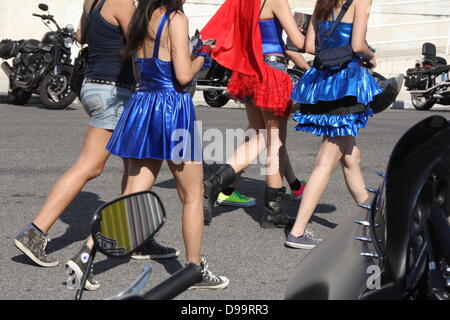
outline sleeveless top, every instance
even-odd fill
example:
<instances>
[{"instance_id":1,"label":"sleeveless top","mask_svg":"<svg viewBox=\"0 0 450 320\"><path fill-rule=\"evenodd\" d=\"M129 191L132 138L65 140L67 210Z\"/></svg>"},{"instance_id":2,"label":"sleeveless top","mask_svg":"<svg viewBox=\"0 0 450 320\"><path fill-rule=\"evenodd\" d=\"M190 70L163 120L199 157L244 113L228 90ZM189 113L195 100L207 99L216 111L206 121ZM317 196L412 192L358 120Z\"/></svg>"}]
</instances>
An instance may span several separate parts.
<instances>
[{"instance_id":1,"label":"sleeveless top","mask_svg":"<svg viewBox=\"0 0 450 320\"><path fill-rule=\"evenodd\" d=\"M358 105L368 106L373 100L374 96L382 92L376 81L360 63L360 59L355 53L353 59L341 69L337 70L326 69L318 70L315 68L310 68L304 75L293 92L292 97L295 101L299 101L303 105L312 105L316 104L320 101L334 101L348 97L355 97ZM318 23L318 36L319 46L325 49L333 48L350 45L353 28L353 23L341 22L337 25L332 35L326 39L325 35L334 23L334 16L332 21L325 20Z\"/></svg>"},{"instance_id":2,"label":"sleeveless top","mask_svg":"<svg viewBox=\"0 0 450 320\"><path fill-rule=\"evenodd\" d=\"M135 58L137 65L139 77L139 82L138 87L140 91L154 91L168 89L175 89L179 87L175 74L172 61L164 61L159 59L160 42L164 27L170 15L174 11L169 11L168 13L164 14L160 22L156 36L153 52L153 56L150 58Z\"/></svg>"},{"instance_id":3,"label":"sleeveless top","mask_svg":"<svg viewBox=\"0 0 450 320\"><path fill-rule=\"evenodd\" d=\"M276 18L262 20L260 20L259 23L262 39L263 54L267 55L270 54L285 54L285 45L282 37L282 33L283 29L280 23Z\"/></svg>"},{"instance_id":4,"label":"sleeveless top","mask_svg":"<svg viewBox=\"0 0 450 320\"><path fill-rule=\"evenodd\" d=\"M134 80L131 58L122 58L118 55L124 46L124 37L120 26L113 25L103 18L100 12L106 0L102 0L99 5L93 11L91 20L86 37L89 48L89 59L86 74L87 78L117 82L128 85L134 85Z\"/></svg>"}]
</instances>

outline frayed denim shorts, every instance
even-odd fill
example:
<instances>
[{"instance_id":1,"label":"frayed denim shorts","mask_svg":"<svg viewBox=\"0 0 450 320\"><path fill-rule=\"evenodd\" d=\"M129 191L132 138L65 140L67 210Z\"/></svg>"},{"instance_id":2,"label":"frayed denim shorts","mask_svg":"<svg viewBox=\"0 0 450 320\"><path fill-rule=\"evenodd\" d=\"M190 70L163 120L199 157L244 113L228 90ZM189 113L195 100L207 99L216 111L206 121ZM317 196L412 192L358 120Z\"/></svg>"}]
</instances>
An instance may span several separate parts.
<instances>
[{"instance_id":1,"label":"frayed denim shorts","mask_svg":"<svg viewBox=\"0 0 450 320\"><path fill-rule=\"evenodd\" d=\"M131 90L124 88L111 85L90 83L84 83L81 92L81 101L87 113L91 119L89 125L97 128L109 130L114 130L128 101L133 93Z\"/></svg>"}]
</instances>

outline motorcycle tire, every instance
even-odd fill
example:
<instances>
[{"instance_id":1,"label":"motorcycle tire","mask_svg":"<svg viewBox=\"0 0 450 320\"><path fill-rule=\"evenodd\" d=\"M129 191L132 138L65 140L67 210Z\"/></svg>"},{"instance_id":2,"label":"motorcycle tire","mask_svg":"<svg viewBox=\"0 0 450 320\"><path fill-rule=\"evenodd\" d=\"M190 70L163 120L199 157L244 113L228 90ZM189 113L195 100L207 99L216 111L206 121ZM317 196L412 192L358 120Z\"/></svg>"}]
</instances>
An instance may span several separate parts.
<instances>
[{"instance_id":1,"label":"motorcycle tire","mask_svg":"<svg viewBox=\"0 0 450 320\"><path fill-rule=\"evenodd\" d=\"M19 88L16 88L8 93L7 100L9 104L20 105L25 105L30 99L32 95L32 93Z\"/></svg>"},{"instance_id":2,"label":"motorcycle tire","mask_svg":"<svg viewBox=\"0 0 450 320\"><path fill-rule=\"evenodd\" d=\"M46 108L51 109L64 109L70 105L77 97L76 93L70 89L70 85L71 75L74 67L66 65L61 67L60 74L60 80L64 82L63 89L51 87L54 83L54 78L52 74L47 74L43 79L40 84L39 92L42 102ZM56 92L50 92L53 90L59 90Z\"/></svg>"},{"instance_id":3,"label":"motorcycle tire","mask_svg":"<svg viewBox=\"0 0 450 320\"><path fill-rule=\"evenodd\" d=\"M230 98L225 94L223 90L211 90L207 91L203 91L203 95L205 100L208 105L214 108L220 108L224 106L229 102Z\"/></svg>"},{"instance_id":4,"label":"motorcycle tire","mask_svg":"<svg viewBox=\"0 0 450 320\"><path fill-rule=\"evenodd\" d=\"M416 110L425 111L430 110L434 105L436 101L432 99L427 99L423 98L420 102L415 96L416 95L411 95L411 100L413 105Z\"/></svg>"}]
</instances>

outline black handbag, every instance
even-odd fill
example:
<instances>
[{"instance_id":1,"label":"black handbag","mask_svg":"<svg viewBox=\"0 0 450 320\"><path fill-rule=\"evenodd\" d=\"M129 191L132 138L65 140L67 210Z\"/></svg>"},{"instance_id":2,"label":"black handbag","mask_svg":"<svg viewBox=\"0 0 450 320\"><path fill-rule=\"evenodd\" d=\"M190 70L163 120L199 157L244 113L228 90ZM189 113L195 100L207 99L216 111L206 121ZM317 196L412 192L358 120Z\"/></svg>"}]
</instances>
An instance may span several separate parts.
<instances>
[{"instance_id":1,"label":"black handbag","mask_svg":"<svg viewBox=\"0 0 450 320\"><path fill-rule=\"evenodd\" d=\"M352 60L354 55L352 47L349 45L342 47L330 48L326 49L318 48L314 62L314 67L317 69L322 69L327 68L335 70L341 69L346 64ZM325 37L322 41L323 45L324 40L330 37L337 26L341 21L350 7L354 0L347 0L343 6L337 18L332 26L325 36Z\"/></svg>"},{"instance_id":2,"label":"black handbag","mask_svg":"<svg viewBox=\"0 0 450 320\"><path fill-rule=\"evenodd\" d=\"M71 77L71 90L77 94L78 98L80 98L81 90L87 69L88 62L89 56L89 50L88 46L86 46L80 50L79 54L75 60L73 70ZM94 10L99 0L94 0L89 13L86 26L84 32L82 36L82 43L86 43L86 38L89 26L91 22L93 10Z\"/></svg>"}]
</instances>

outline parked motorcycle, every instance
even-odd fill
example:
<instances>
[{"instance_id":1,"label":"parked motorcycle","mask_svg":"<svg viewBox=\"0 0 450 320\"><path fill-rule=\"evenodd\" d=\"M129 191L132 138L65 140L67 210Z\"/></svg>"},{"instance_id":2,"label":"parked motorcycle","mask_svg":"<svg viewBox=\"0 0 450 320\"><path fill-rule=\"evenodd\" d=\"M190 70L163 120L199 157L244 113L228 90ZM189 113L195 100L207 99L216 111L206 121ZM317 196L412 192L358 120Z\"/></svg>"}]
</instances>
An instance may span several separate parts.
<instances>
[{"instance_id":1,"label":"parked motorcycle","mask_svg":"<svg viewBox=\"0 0 450 320\"><path fill-rule=\"evenodd\" d=\"M0 42L0 58L7 60L13 58L11 66L7 61L2 63L1 67L9 79L8 103L19 105L27 104L33 93L39 94L43 104L50 109L61 109L65 108L75 100L76 94L70 90L70 80L73 68L71 61L71 49L75 40L75 31L73 25L68 25L64 28L60 28L53 15L49 15L47 4L39 4L39 9L48 13L43 15L37 14L32 15L41 18L44 23L51 31L46 33L40 41L33 39L15 41L7 39ZM53 24L56 28L56 31L52 31L49 24Z\"/></svg>"},{"instance_id":2,"label":"parked motorcycle","mask_svg":"<svg viewBox=\"0 0 450 320\"><path fill-rule=\"evenodd\" d=\"M434 116L421 121L409 130L398 142L392 154L385 174L377 173L385 178L378 189L368 189L373 194L369 201L358 206L345 222L338 226L331 236L316 247L301 261L289 278L286 293L286 299L347 299L351 300L396 299L429 299L450 300L450 227L449 222L450 208L450 126L448 121L440 116Z\"/></svg>"},{"instance_id":3,"label":"parked motorcycle","mask_svg":"<svg viewBox=\"0 0 450 320\"><path fill-rule=\"evenodd\" d=\"M429 110L437 103L443 105L450 105L450 86L449 75L450 67L445 59L436 55L436 46L431 43L424 43L422 49L423 58L417 62L415 68L407 69L407 75L405 78L405 85L408 91L410 91L412 103L417 110Z\"/></svg>"},{"instance_id":4,"label":"parked motorcycle","mask_svg":"<svg viewBox=\"0 0 450 320\"><path fill-rule=\"evenodd\" d=\"M72 288L78 288L75 300L81 300L88 274L96 255L97 251L102 253L111 258L126 258L139 249L162 228L166 219L165 209L159 197L153 191L146 191L125 196L109 202L98 208L91 222L91 234L95 244L88 259L82 278L80 279L78 270L67 268L68 274L67 285ZM189 264L184 268L175 273L165 281L142 295L140 293L147 283L151 275L152 270L151 265L146 264L142 273L128 288L110 299L115 300L167 300L172 299L202 279L201 268L194 264Z\"/></svg>"}]
</instances>

